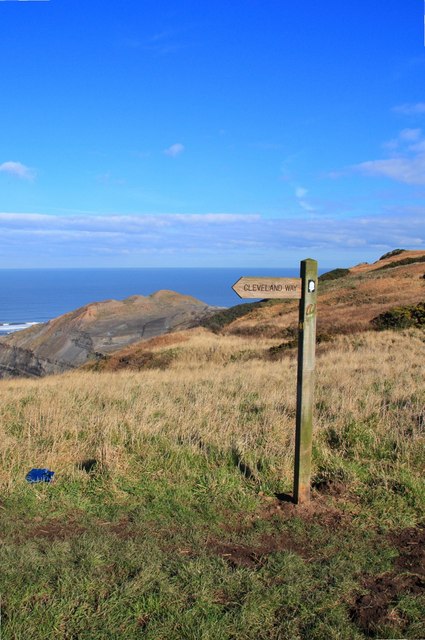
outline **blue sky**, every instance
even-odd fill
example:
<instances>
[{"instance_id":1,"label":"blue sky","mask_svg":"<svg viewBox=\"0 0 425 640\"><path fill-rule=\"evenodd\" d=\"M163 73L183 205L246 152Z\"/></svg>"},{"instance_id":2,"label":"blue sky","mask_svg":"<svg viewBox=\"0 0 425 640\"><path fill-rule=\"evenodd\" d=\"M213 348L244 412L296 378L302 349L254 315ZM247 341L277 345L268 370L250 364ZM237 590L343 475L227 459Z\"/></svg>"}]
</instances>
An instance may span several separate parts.
<instances>
[{"instance_id":1,"label":"blue sky","mask_svg":"<svg viewBox=\"0 0 425 640\"><path fill-rule=\"evenodd\" d=\"M304 257L314 257L324 266L345 266L372 259L395 247L425 249L425 64L423 0L212 0L121 0L102 2L84 0L0 1L0 126L0 267L207 266L295 267Z\"/></svg>"}]
</instances>

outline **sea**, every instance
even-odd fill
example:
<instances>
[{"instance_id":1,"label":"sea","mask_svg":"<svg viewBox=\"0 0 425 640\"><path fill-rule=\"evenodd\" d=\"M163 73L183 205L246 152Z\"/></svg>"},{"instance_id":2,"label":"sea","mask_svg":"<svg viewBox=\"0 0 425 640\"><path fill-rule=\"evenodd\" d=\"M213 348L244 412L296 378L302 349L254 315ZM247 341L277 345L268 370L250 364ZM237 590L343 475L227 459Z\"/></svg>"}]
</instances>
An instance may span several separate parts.
<instances>
[{"instance_id":1,"label":"sea","mask_svg":"<svg viewBox=\"0 0 425 640\"><path fill-rule=\"evenodd\" d=\"M30 269L0 269L0 336L27 328L33 324L46 322L60 315L83 306L89 303L112 299L121 300L133 295L147 296L161 289L173 290L179 293L192 296L210 305L220 307L228 307L251 301L240 299L232 289L232 285L242 276L298 277L300 269L251 268L150 268Z\"/></svg>"}]
</instances>

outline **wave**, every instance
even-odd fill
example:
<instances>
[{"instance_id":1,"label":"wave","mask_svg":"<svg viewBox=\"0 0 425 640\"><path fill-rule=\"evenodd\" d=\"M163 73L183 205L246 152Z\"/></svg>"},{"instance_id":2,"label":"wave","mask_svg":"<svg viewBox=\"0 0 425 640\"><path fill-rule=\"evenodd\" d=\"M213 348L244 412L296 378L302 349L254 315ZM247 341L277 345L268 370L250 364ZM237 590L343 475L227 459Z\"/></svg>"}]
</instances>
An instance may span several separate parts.
<instances>
[{"instance_id":1,"label":"wave","mask_svg":"<svg viewBox=\"0 0 425 640\"><path fill-rule=\"evenodd\" d=\"M39 322L0 322L0 335L6 335L18 331L23 330L35 325L40 324Z\"/></svg>"}]
</instances>

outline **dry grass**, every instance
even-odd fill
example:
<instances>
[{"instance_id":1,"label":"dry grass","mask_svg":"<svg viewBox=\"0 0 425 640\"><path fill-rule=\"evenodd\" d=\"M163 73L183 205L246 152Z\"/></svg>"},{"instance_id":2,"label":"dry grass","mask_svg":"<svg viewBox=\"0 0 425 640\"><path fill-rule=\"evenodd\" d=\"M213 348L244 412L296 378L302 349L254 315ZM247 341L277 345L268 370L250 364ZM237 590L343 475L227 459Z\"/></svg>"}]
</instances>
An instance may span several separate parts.
<instances>
[{"instance_id":1,"label":"dry grass","mask_svg":"<svg viewBox=\"0 0 425 640\"><path fill-rule=\"evenodd\" d=\"M372 265L362 265L352 268L347 276L334 280L320 283L318 289L318 331L324 333L351 333L371 329L370 321L379 314L397 306L417 304L425 300L425 266L423 261L387 270L380 270L383 266L394 263L402 258L421 259L425 257L425 251L407 251L401 255L378 261ZM284 337L284 332L290 327L296 327L298 315L298 306L296 301L281 304L267 305L256 309L251 313L236 320L225 327L224 332L276 337Z\"/></svg>"},{"instance_id":2,"label":"dry grass","mask_svg":"<svg viewBox=\"0 0 425 640\"><path fill-rule=\"evenodd\" d=\"M95 458L108 466L110 473L125 472L129 464L129 451L142 451L150 437L158 436L192 445L198 449L214 447L221 451L233 449L254 465L267 458L274 474L290 483L291 476L295 406L296 360L292 355L274 363L265 357L268 348L277 341L216 336L200 329L188 340L177 345L174 359L167 370L104 372L73 372L36 381L28 380L1 381L0 420L0 485L3 489L12 488L29 468L36 466L51 468L62 475L79 474L76 464L85 458ZM417 446L423 446L425 423L424 409L425 345L421 332L408 331L401 333L388 332L340 336L318 356L316 400L316 441L320 443L320 461L335 454L329 434L342 441L338 454L344 453L344 434L350 424L366 425L370 438L376 442L389 437L401 447L409 446L414 456Z\"/></svg>"},{"instance_id":3,"label":"dry grass","mask_svg":"<svg viewBox=\"0 0 425 640\"><path fill-rule=\"evenodd\" d=\"M425 252L422 250L405 250L400 254L396 254L383 259L378 260L371 264L367 263L362 263L351 268L350 271L355 273L368 272L374 270L380 269L384 265L392 264L408 258L413 259L420 259L425 256Z\"/></svg>"}]
</instances>

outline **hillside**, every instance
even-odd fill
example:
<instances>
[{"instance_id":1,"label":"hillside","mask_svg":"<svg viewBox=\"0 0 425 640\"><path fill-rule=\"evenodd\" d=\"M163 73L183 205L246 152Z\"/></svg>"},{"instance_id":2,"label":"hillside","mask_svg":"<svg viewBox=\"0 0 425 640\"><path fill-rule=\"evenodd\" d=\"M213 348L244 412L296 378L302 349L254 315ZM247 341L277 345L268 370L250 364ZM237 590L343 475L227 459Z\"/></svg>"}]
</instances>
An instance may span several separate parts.
<instances>
[{"instance_id":1,"label":"hillside","mask_svg":"<svg viewBox=\"0 0 425 640\"><path fill-rule=\"evenodd\" d=\"M178 640L282 640L360 640L371 638L424 638L425 532L424 452L425 436L425 346L423 330L367 332L338 336L319 350L317 362L312 504L298 508L282 499L291 490L294 440L296 358L270 358L275 339L217 335L203 328L152 338L149 349L162 357L172 352L166 368L96 372L77 370L39 380L0 380L0 591L2 595L2 638L59 638ZM47 467L55 472L54 484L28 485L24 476L33 467Z\"/></svg>"},{"instance_id":2,"label":"hillside","mask_svg":"<svg viewBox=\"0 0 425 640\"><path fill-rule=\"evenodd\" d=\"M403 251L402 253L379 260L372 264L363 264L344 270L337 270L321 277L318 290L318 342L326 341L339 334L349 334L373 329L372 320L381 314L396 307L425 303L425 251ZM250 304L244 304L210 315L202 322L205 331L210 330L222 336L232 336L251 339L250 350L255 352L258 337L268 338L270 349L284 343L292 346L297 335L298 303L291 301L282 302L274 300ZM125 368L140 369L165 368L178 357L186 342L200 334L199 328L181 333L137 342L102 358L88 363L87 368L98 370L116 370Z\"/></svg>"},{"instance_id":3,"label":"hillside","mask_svg":"<svg viewBox=\"0 0 425 640\"><path fill-rule=\"evenodd\" d=\"M369 329L371 320L385 311L401 305L412 305L425 301L425 251L403 251L403 253L379 260L372 264L362 264L348 269L348 273L335 279L320 278L318 290L318 304L317 327L319 335L334 335L340 333L351 333ZM295 329L298 318L298 306L296 302L277 303L273 301L256 307L252 312L228 324L224 329L225 333L240 335L259 335L286 338L290 329Z\"/></svg>"},{"instance_id":4,"label":"hillside","mask_svg":"<svg viewBox=\"0 0 425 640\"><path fill-rule=\"evenodd\" d=\"M293 343L298 319L298 304L294 301L265 301L261 303L239 305L230 309L219 311L191 297L168 291L160 291L147 297L133 296L122 301L111 300L90 304L48 322L0 339L0 377L26 376L39 377L47 374L60 373L79 366L86 366L97 369L142 368L165 368L176 355L172 349L161 355L154 355L156 342L151 343L150 339L201 325L225 335L261 336ZM348 269L337 270L321 276L318 291L318 342L341 333L352 333L372 328L371 321L381 313L401 305L414 305L425 301L425 251L396 250L371 264L364 263ZM180 338L175 336L170 342L179 342Z\"/></svg>"},{"instance_id":5,"label":"hillside","mask_svg":"<svg viewBox=\"0 0 425 640\"><path fill-rule=\"evenodd\" d=\"M147 297L135 295L122 301L112 300L90 304L50 321L4 337L0 341L0 371L5 375L31 375L40 376L49 373L59 373L85 363L90 358L96 358L140 340L197 325L203 319L215 310L197 299L170 291L159 291Z\"/></svg>"}]
</instances>

